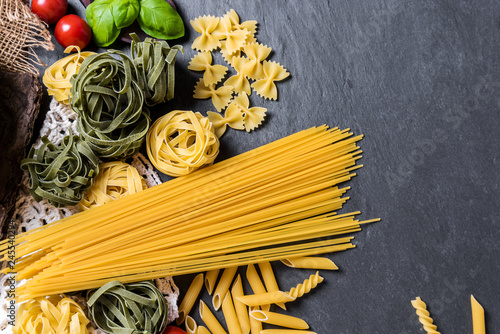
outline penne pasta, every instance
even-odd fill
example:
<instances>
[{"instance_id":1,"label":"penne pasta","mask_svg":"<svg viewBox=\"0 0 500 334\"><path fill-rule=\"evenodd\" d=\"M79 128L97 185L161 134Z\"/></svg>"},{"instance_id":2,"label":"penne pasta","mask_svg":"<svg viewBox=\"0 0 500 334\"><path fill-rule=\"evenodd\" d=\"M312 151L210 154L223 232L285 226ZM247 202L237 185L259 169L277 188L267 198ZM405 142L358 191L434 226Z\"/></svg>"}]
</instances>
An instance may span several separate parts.
<instances>
[{"instance_id":1,"label":"penne pasta","mask_svg":"<svg viewBox=\"0 0 500 334\"><path fill-rule=\"evenodd\" d=\"M250 263L247 267L246 276L254 294L262 294L267 292L260 278L254 265ZM270 305L268 304L260 304L261 309L268 310L269 310Z\"/></svg>"},{"instance_id":2,"label":"penne pasta","mask_svg":"<svg viewBox=\"0 0 500 334\"><path fill-rule=\"evenodd\" d=\"M261 310L255 310L250 312L250 316L255 319L259 321L278 326L296 329L308 329L309 325L303 320L299 318L279 313Z\"/></svg>"},{"instance_id":3,"label":"penne pasta","mask_svg":"<svg viewBox=\"0 0 500 334\"><path fill-rule=\"evenodd\" d=\"M205 276L205 286L209 294L211 295L213 291L216 284L217 279L219 274L220 269L216 269L208 271L207 272Z\"/></svg>"},{"instance_id":4,"label":"penne pasta","mask_svg":"<svg viewBox=\"0 0 500 334\"><path fill-rule=\"evenodd\" d=\"M472 311L473 329L473 334L485 334L485 323L484 310L483 308L477 300L471 294L471 307Z\"/></svg>"},{"instance_id":5,"label":"penne pasta","mask_svg":"<svg viewBox=\"0 0 500 334\"><path fill-rule=\"evenodd\" d=\"M219 310L221 306L222 300L225 296L232 282L237 271L238 267L225 268L215 290L212 300L212 303L215 310Z\"/></svg>"},{"instance_id":6,"label":"penne pasta","mask_svg":"<svg viewBox=\"0 0 500 334\"><path fill-rule=\"evenodd\" d=\"M314 257L299 257L289 258L281 260L282 263L289 267L296 268L312 269L321 270L319 269L326 270L338 270L338 268L333 261L325 257Z\"/></svg>"},{"instance_id":7,"label":"penne pasta","mask_svg":"<svg viewBox=\"0 0 500 334\"><path fill-rule=\"evenodd\" d=\"M195 320L190 316L188 314L185 318L185 324L186 332L189 334L195 334L197 333L197 329L198 327Z\"/></svg>"},{"instance_id":8,"label":"penne pasta","mask_svg":"<svg viewBox=\"0 0 500 334\"><path fill-rule=\"evenodd\" d=\"M242 276L238 275L232 287L231 292L236 313L238 320L240 324L240 328L243 334L248 334L250 331L250 323L248 310L246 305L237 298L244 296L244 294L241 277Z\"/></svg>"},{"instance_id":9,"label":"penne pasta","mask_svg":"<svg viewBox=\"0 0 500 334\"><path fill-rule=\"evenodd\" d=\"M176 321L177 325L181 324L185 319L190 312L192 308L198 297L203 285L203 274L201 273L194 278L189 287L179 307L179 315Z\"/></svg>"},{"instance_id":10,"label":"penne pasta","mask_svg":"<svg viewBox=\"0 0 500 334\"><path fill-rule=\"evenodd\" d=\"M256 306L275 303L288 302L293 301L297 298L291 295L287 292L279 291L271 292L259 294L247 295L239 297L235 297L243 303L248 306Z\"/></svg>"},{"instance_id":11,"label":"penne pasta","mask_svg":"<svg viewBox=\"0 0 500 334\"><path fill-rule=\"evenodd\" d=\"M207 305L202 301L204 300L200 300L199 312L200 316L201 319L208 328L209 329L211 333L216 334L228 334L227 333L218 321Z\"/></svg>"},{"instance_id":12,"label":"penne pasta","mask_svg":"<svg viewBox=\"0 0 500 334\"><path fill-rule=\"evenodd\" d=\"M251 334L260 334L262 330L262 322L250 316L250 313L253 311L259 310L259 307L257 306L253 307L250 307L249 312L250 312L249 315L250 322Z\"/></svg>"},{"instance_id":13,"label":"penne pasta","mask_svg":"<svg viewBox=\"0 0 500 334\"><path fill-rule=\"evenodd\" d=\"M231 293L228 291L226 294L222 303L222 308L223 314L225 319L229 334L242 334L241 328L236 313L233 303Z\"/></svg>"},{"instance_id":14,"label":"penne pasta","mask_svg":"<svg viewBox=\"0 0 500 334\"><path fill-rule=\"evenodd\" d=\"M198 326L198 330L197 334L211 334L209 330L206 327L202 326Z\"/></svg>"},{"instance_id":15,"label":"penne pasta","mask_svg":"<svg viewBox=\"0 0 500 334\"><path fill-rule=\"evenodd\" d=\"M277 283L272 267L269 261L264 261L266 262L259 262L258 265L262 275L267 292L273 292L278 291L280 290ZM286 310L286 308L285 303L284 304L283 302L275 304L284 310Z\"/></svg>"}]
</instances>

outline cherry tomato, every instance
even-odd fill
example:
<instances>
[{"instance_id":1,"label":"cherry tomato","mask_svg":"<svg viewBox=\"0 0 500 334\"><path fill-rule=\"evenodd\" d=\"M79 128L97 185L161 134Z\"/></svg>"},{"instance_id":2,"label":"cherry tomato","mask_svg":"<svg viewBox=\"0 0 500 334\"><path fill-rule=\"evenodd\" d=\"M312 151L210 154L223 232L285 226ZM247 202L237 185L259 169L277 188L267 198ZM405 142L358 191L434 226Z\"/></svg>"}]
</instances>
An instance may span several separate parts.
<instances>
[{"instance_id":1,"label":"cherry tomato","mask_svg":"<svg viewBox=\"0 0 500 334\"><path fill-rule=\"evenodd\" d=\"M167 326L163 334L188 334L185 331L178 327L174 326Z\"/></svg>"},{"instance_id":2,"label":"cherry tomato","mask_svg":"<svg viewBox=\"0 0 500 334\"><path fill-rule=\"evenodd\" d=\"M67 6L68 5L67 0L32 0L31 8L32 12L36 14L40 19L49 24L53 24L57 22L66 14Z\"/></svg>"},{"instance_id":3,"label":"cherry tomato","mask_svg":"<svg viewBox=\"0 0 500 334\"><path fill-rule=\"evenodd\" d=\"M81 50L86 47L90 41L92 35L92 31L89 25L83 19L78 16L73 14L69 14L60 19L55 28L55 37L58 43L65 48L71 45L79 46Z\"/></svg>"}]
</instances>

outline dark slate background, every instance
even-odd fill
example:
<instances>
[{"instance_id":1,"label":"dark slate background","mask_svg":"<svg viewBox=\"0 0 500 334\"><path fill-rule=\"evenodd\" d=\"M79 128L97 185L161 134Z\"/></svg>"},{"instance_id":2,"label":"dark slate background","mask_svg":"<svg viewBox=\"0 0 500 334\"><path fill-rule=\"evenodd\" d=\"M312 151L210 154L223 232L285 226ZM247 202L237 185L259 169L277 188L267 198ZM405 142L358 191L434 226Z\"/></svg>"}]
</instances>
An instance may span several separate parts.
<instances>
[{"instance_id":1,"label":"dark slate background","mask_svg":"<svg viewBox=\"0 0 500 334\"><path fill-rule=\"evenodd\" d=\"M173 42L184 45L186 55L177 57L176 99L152 111L156 118L174 109L187 109L202 112L213 109L212 102L192 99L192 89L201 74L189 72L186 67L195 52L189 47L198 34L189 25L190 20L205 14L221 16L232 7L245 20L258 20L258 41L273 48L271 59L284 65L291 73L291 78L278 84L279 101L266 101L253 93L250 103L268 108L268 116L264 125L252 134L230 129L222 138L220 160L232 156L309 127L322 124L350 129L366 136L360 144L365 153L359 175L348 183L352 188L343 212L360 210L362 219L380 217L383 221L363 228L355 237L356 249L329 255L341 269L337 272L321 272L326 281L307 297L289 305L289 314L303 317L317 333L424 333L409 302L419 295L426 303L441 333L472 333L470 293L485 307L488 333L500 333L499 249L499 131L500 83L499 79L500 27L500 2L491 0L477 2L450 0L404 1L393 0L305 1L202 1L176 0L177 7L186 23L187 37ZM309 270L290 269L279 263L274 263L281 289L289 289L313 272ZM50 64L63 55L58 45L55 52L40 52L42 60ZM71 0L69 11L83 14L83 7L75 0ZM192 275L175 279L184 292ZM116 42L112 48L127 49L127 44ZM215 62L224 63L216 55Z\"/></svg>"}]
</instances>

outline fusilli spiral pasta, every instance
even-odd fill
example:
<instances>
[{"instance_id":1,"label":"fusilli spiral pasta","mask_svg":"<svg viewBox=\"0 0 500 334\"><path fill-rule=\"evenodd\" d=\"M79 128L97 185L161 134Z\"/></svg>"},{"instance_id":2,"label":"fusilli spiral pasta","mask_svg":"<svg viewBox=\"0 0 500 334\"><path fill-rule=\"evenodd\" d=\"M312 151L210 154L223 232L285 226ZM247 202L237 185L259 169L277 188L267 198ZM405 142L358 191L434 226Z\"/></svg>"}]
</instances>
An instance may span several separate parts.
<instances>
[{"instance_id":1,"label":"fusilli spiral pasta","mask_svg":"<svg viewBox=\"0 0 500 334\"><path fill-rule=\"evenodd\" d=\"M439 334L441 333L437 331L437 326L433 324L433 320L430 316L430 313L427 311L425 302L422 301L420 297L415 298L417 299L411 301L412 305L416 310L417 315L419 316L419 320L420 322L423 326L425 331L430 334Z\"/></svg>"},{"instance_id":2,"label":"fusilli spiral pasta","mask_svg":"<svg viewBox=\"0 0 500 334\"><path fill-rule=\"evenodd\" d=\"M320 283L323 281L323 277L319 276L319 272L316 272L316 274L311 276L302 283L297 285L297 286L292 288L289 292L290 295L295 298L299 298L308 293Z\"/></svg>"}]
</instances>

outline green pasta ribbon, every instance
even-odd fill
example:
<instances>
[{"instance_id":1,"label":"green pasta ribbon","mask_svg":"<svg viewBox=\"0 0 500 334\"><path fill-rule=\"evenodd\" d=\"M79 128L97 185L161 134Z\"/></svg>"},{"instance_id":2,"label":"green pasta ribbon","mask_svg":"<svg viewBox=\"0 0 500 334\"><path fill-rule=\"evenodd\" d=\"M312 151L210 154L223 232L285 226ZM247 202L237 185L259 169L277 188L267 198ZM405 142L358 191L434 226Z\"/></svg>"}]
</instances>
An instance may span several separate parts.
<instances>
[{"instance_id":1,"label":"green pasta ribbon","mask_svg":"<svg viewBox=\"0 0 500 334\"><path fill-rule=\"evenodd\" d=\"M92 180L99 173L98 163L98 159L89 146L89 145L77 136L66 136L57 147L45 137L42 138L42 145L37 149L33 147L30 150L27 158L21 161L21 169L29 171L30 181L30 192L35 200L40 201L45 198L54 206L73 206L79 203L85 192L92 184Z\"/></svg>"},{"instance_id":2,"label":"green pasta ribbon","mask_svg":"<svg viewBox=\"0 0 500 334\"><path fill-rule=\"evenodd\" d=\"M175 69L175 58L178 51L184 52L182 46L176 45L171 48L165 40L157 41L147 37L142 43L136 34L132 33L131 53L133 60L138 72L139 85L144 88L145 99L147 106L152 106L170 100L174 97Z\"/></svg>"},{"instance_id":3,"label":"green pasta ribbon","mask_svg":"<svg viewBox=\"0 0 500 334\"><path fill-rule=\"evenodd\" d=\"M77 129L81 136L99 158L124 158L137 152L143 142L150 125L149 111L143 107L144 98L141 87L138 82L138 73L133 61L121 51L111 50L106 52L89 56L82 63L77 75L71 78L71 107L78 114Z\"/></svg>"},{"instance_id":4,"label":"green pasta ribbon","mask_svg":"<svg viewBox=\"0 0 500 334\"><path fill-rule=\"evenodd\" d=\"M123 284L118 281L113 281L106 284L100 288L89 292L87 296L88 298L89 314L91 319L100 329L109 334L133 334L137 333L152 334L158 334L162 332L167 324L167 310L168 304L163 295L152 282L148 281L127 284Z\"/></svg>"}]
</instances>

